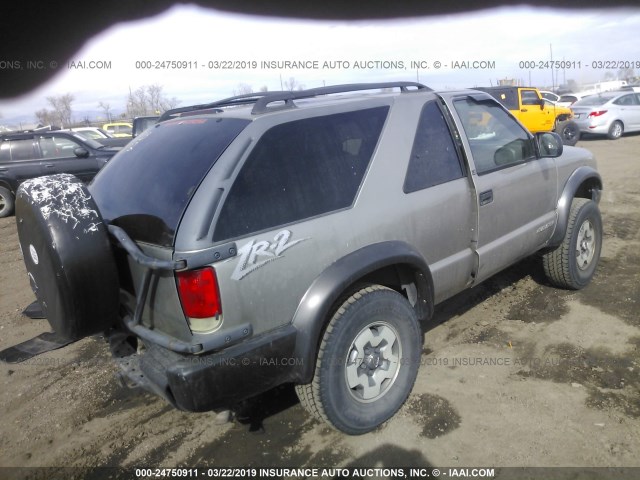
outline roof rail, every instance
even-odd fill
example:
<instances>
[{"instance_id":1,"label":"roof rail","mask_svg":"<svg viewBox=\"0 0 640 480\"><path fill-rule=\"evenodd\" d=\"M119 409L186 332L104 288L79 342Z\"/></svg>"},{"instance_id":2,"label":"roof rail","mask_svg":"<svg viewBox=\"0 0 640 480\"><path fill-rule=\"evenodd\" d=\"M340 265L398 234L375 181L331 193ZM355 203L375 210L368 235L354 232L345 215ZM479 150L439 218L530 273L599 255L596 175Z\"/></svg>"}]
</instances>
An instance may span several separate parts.
<instances>
[{"instance_id":1,"label":"roof rail","mask_svg":"<svg viewBox=\"0 0 640 480\"><path fill-rule=\"evenodd\" d=\"M402 93L413 91L432 91L432 89L420 83L414 82L383 82L381 83L368 83L348 84L320 87L304 90L292 91L255 92L231 97L210 103L177 108L164 112L157 121L159 123L181 113L214 108L251 104L255 104L251 113L255 115L278 110L296 107L294 100L315 97L315 96L360 91L393 88L399 88ZM275 107L269 105L276 102L284 102L283 104Z\"/></svg>"}]
</instances>

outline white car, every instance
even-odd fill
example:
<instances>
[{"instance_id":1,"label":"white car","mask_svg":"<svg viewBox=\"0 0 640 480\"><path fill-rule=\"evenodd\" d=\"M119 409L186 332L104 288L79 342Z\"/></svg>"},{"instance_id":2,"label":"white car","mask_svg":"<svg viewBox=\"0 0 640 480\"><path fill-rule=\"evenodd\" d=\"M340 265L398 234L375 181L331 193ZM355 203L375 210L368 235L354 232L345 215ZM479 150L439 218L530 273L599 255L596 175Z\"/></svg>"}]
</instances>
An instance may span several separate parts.
<instances>
[{"instance_id":1,"label":"white car","mask_svg":"<svg viewBox=\"0 0 640 480\"><path fill-rule=\"evenodd\" d=\"M549 91L540 90L540 93L543 98L553 103L557 103L561 96L553 92Z\"/></svg>"},{"instance_id":2,"label":"white car","mask_svg":"<svg viewBox=\"0 0 640 480\"><path fill-rule=\"evenodd\" d=\"M95 140L98 140L106 138L113 138L113 135L100 128L94 127L79 127L75 128L68 129L81 135L82 137Z\"/></svg>"},{"instance_id":3,"label":"white car","mask_svg":"<svg viewBox=\"0 0 640 480\"><path fill-rule=\"evenodd\" d=\"M590 95L598 93L594 91L585 91L582 92L563 94L560 98L556 103L559 106L570 107L576 102Z\"/></svg>"}]
</instances>

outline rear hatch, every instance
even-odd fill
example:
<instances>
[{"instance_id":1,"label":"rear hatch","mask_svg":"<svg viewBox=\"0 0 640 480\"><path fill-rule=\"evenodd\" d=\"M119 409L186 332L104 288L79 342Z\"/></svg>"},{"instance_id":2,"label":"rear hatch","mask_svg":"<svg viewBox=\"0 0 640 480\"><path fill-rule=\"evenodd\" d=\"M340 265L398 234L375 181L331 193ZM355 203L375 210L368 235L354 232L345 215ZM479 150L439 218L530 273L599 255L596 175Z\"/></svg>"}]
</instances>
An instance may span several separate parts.
<instances>
[{"instance_id":1,"label":"rear hatch","mask_svg":"<svg viewBox=\"0 0 640 480\"><path fill-rule=\"evenodd\" d=\"M143 133L117 154L97 175L89 188L105 221L123 228L132 239L164 247L172 247L180 220L192 196L205 176L227 147L250 121L241 119L212 117L177 119L161 123Z\"/></svg>"},{"instance_id":2,"label":"rear hatch","mask_svg":"<svg viewBox=\"0 0 640 480\"><path fill-rule=\"evenodd\" d=\"M89 189L105 222L121 228L147 256L169 263L173 259L175 237L184 212L203 179L225 150L250 121L217 116L173 120L161 123L141 134L115 156L95 178ZM122 295L121 302L129 314L140 312L135 320L148 328L185 342L190 342L192 333L183 314L172 269L154 270L152 281L145 280L150 268L135 261L121 248L114 249Z\"/></svg>"}]
</instances>

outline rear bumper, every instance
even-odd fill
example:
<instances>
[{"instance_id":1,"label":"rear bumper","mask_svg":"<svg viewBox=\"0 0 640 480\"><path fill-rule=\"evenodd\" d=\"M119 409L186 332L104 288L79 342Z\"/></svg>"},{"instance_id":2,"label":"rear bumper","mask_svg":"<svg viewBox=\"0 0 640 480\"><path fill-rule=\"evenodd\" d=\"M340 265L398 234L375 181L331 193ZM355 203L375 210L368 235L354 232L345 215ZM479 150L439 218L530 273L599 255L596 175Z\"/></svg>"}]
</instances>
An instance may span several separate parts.
<instances>
[{"instance_id":1,"label":"rear bumper","mask_svg":"<svg viewBox=\"0 0 640 480\"><path fill-rule=\"evenodd\" d=\"M143 353L130 355L116 360L124 376L138 386L163 397L170 403L180 410L199 412L220 408L227 408L242 400L261 393L281 384L293 381L298 377L297 373L303 366L304 359L293 358L297 331L293 326L288 325L279 329L247 340L216 353L197 355L181 354L152 343L147 342Z\"/></svg>"}]
</instances>

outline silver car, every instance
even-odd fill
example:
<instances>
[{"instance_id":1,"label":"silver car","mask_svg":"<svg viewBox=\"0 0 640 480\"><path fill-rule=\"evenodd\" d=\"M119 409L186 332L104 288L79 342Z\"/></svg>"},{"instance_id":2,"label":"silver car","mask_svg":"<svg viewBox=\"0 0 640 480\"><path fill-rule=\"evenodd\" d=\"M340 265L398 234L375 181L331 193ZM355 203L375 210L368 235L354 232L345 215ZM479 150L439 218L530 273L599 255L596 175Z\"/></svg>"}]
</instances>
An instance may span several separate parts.
<instances>
[{"instance_id":1,"label":"silver car","mask_svg":"<svg viewBox=\"0 0 640 480\"><path fill-rule=\"evenodd\" d=\"M640 131L640 94L632 91L614 91L588 96L572 105L571 108L574 113L574 120L579 125L581 132L607 135L611 139L618 139L626 132Z\"/></svg>"}]
</instances>

